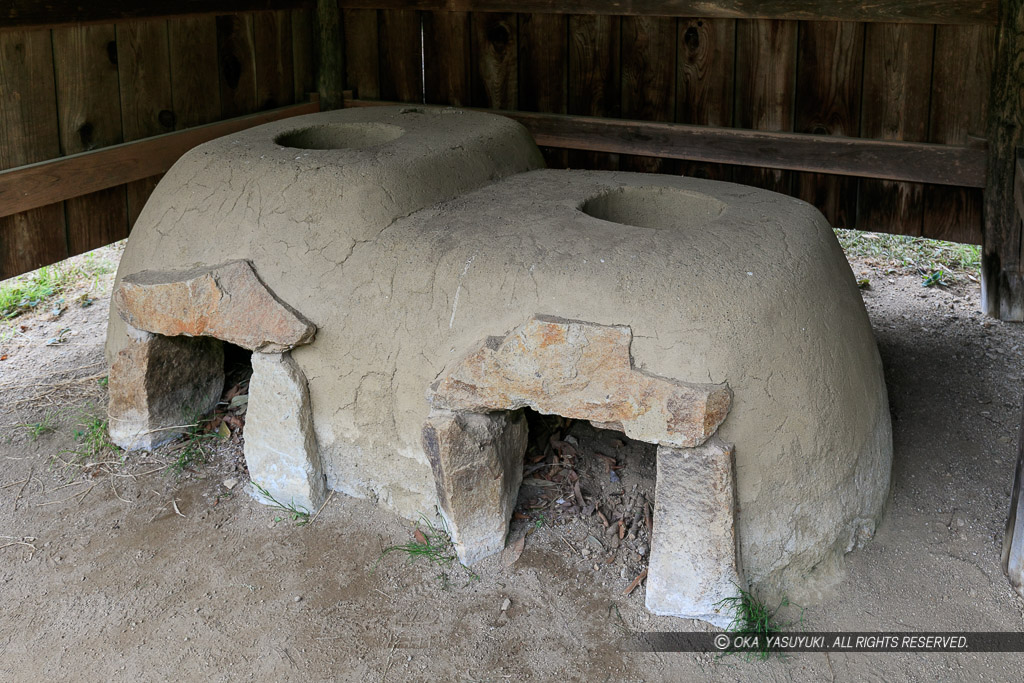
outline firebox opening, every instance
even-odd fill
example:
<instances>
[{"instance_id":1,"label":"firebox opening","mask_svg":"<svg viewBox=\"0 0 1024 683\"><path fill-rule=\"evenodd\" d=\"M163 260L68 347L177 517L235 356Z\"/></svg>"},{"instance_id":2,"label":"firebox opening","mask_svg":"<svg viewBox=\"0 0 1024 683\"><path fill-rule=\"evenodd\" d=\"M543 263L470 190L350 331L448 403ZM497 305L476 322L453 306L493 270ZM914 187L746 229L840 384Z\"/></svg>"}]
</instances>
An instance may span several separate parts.
<instances>
[{"instance_id":1,"label":"firebox opening","mask_svg":"<svg viewBox=\"0 0 1024 683\"><path fill-rule=\"evenodd\" d=\"M248 408L249 386L253 372L252 359L252 351L228 342L222 342L224 355L224 389L216 408L213 420L223 422L231 436L241 438L244 429L246 412Z\"/></svg>"},{"instance_id":2,"label":"firebox opening","mask_svg":"<svg viewBox=\"0 0 1024 683\"><path fill-rule=\"evenodd\" d=\"M512 541L530 531L532 543L550 544L551 548L564 550L564 541L568 541L577 553L572 556L581 571L588 570L603 582L622 588L646 569L651 545L656 469L656 445L634 440L617 431L596 428L586 421L568 419L555 415L543 415L526 408L529 437L524 462L523 479L508 537Z\"/></svg>"}]
</instances>

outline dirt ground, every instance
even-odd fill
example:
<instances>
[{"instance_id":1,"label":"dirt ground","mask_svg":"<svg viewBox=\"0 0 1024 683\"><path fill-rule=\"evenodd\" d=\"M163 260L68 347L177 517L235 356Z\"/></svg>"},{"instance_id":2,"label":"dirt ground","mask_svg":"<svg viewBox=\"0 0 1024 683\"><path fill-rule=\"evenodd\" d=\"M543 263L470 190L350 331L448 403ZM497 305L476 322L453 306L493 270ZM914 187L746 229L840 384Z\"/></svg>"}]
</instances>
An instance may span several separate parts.
<instances>
[{"instance_id":1,"label":"dirt ground","mask_svg":"<svg viewBox=\"0 0 1024 683\"><path fill-rule=\"evenodd\" d=\"M222 444L211 462L169 470L180 453L111 455L97 465L84 456L92 421L103 416L105 401L103 343L108 298L83 308L70 295L65 310L20 317L12 335L0 343L0 503L0 680L340 680L571 680L601 681L764 680L1011 680L1019 678L1021 654L798 654L763 662L681 653L621 652L618 643L625 632L712 630L699 622L651 616L643 608L644 585L623 595L646 562L645 502L652 497L653 462L643 449L576 426L527 456L529 470L512 536L526 535L522 550L487 559L468 570L381 550L413 540L414 526L361 501L336 494L310 525L302 526L242 493L244 473L235 441ZM796 629L870 631L1023 630L1024 602L1011 590L1000 569L1000 544L1009 501L1021 404L1024 326L987 320L978 313L978 285L923 289L919 277L890 275L855 262L873 286L863 292L885 364L894 425L895 458L889 508L872 542L847 556L842 581L791 597L803 610L787 609ZM580 477L585 498L542 482L555 459ZM624 518L623 534L605 532L599 510L617 530L616 515Z\"/></svg>"}]
</instances>

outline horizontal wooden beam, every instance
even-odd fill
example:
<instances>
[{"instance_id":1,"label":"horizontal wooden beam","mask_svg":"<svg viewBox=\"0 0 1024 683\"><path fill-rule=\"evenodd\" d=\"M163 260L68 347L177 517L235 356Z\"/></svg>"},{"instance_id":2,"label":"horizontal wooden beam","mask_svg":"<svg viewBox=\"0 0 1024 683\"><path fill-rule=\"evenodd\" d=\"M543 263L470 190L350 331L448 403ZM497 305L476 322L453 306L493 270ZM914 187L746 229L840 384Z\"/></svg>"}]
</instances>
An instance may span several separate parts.
<instances>
[{"instance_id":1,"label":"horizontal wooden beam","mask_svg":"<svg viewBox=\"0 0 1024 683\"><path fill-rule=\"evenodd\" d=\"M816 0L338 0L343 9L405 9L439 11L509 12L572 14L843 21L939 24L996 25L998 0L834 0L830 1ZM77 0L9 0L0 7L0 29L25 29L203 14L225 14L255 11L314 7L315 0L153 0L129 4L118 0L97 0L88 4Z\"/></svg>"},{"instance_id":2,"label":"horizontal wooden beam","mask_svg":"<svg viewBox=\"0 0 1024 683\"><path fill-rule=\"evenodd\" d=\"M528 128L539 145L580 150L672 158L955 186L984 187L986 154L983 148L785 133L523 112L493 111L519 121ZM0 171L0 218L166 172L180 156L198 144L257 125L292 116L320 111L318 101L277 109L60 158ZM346 98L346 106L376 106L390 103Z\"/></svg>"},{"instance_id":3,"label":"horizontal wooden beam","mask_svg":"<svg viewBox=\"0 0 1024 683\"><path fill-rule=\"evenodd\" d=\"M121 0L92 0L88 2L81 0L7 0L0 4L0 30L15 29L48 28L65 25L105 23L151 18L205 14L227 14L244 12L312 7L315 0L149 0L145 2L125 2Z\"/></svg>"},{"instance_id":4,"label":"horizontal wooden beam","mask_svg":"<svg viewBox=\"0 0 1024 683\"><path fill-rule=\"evenodd\" d=\"M995 25L997 21L998 0L338 0L343 9L407 9L445 11L504 12L606 15L641 15L679 17L811 20L939 24Z\"/></svg>"},{"instance_id":5,"label":"horizontal wooden beam","mask_svg":"<svg viewBox=\"0 0 1024 683\"><path fill-rule=\"evenodd\" d=\"M754 130L513 111L480 110L504 115L519 121L530 131L538 145L579 150L669 158L912 182L980 188L985 186L986 152L984 147L889 141L847 137L759 131ZM346 100L346 106L374 106L394 103L365 100Z\"/></svg>"},{"instance_id":6,"label":"horizontal wooden beam","mask_svg":"<svg viewBox=\"0 0 1024 683\"><path fill-rule=\"evenodd\" d=\"M876 140L860 138L760 131L741 129L572 117L573 121L563 121L534 114L517 112L511 115L530 129L539 145L593 151L662 157L912 182L984 188L986 156L985 149L961 146Z\"/></svg>"},{"instance_id":7,"label":"horizontal wooden beam","mask_svg":"<svg viewBox=\"0 0 1024 683\"><path fill-rule=\"evenodd\" d=\"M0 171L0 217L14 214L164 173L187 151L204 142L251 127L293 116L319 112L319 100L307 103L289 106L100 149Z\"/></svg>"}]
</instances>

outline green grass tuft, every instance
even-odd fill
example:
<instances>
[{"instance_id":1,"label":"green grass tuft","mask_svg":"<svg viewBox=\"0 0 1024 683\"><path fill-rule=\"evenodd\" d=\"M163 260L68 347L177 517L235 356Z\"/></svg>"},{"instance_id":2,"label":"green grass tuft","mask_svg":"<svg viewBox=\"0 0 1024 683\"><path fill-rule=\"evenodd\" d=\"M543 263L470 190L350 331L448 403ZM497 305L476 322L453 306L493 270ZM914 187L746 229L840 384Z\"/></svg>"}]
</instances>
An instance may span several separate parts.
<instances>
[{"instance_id":1,"label":"green grass tuft","mask_svg":"<svg viewBox=\"0 0 1024 683\"><path fill-rule=\"evenodd\" d=\"M440 573L435 577L440 583L442 590L449 590L452 586L451 579L445 570L455 564L468 575L468 581L463 587L481 579L478 575L460 562L450 535L446 529L436 527L421 515L420 521L415 524L414 540L409 542L384 548L370 571L374 571L379 563L390 553L404 553L409 563L423 558L430 564L441 568Z\"/></svg>"},{"instance_id":2,"label":"green grass tuft","mask_svg":"<svg viewBox=\"0 0 1024 683\"><path fill-rule=\"evenodd\" d=\"M51 412L46 412L41 421L32 423L25 423L19 426L24 428L33 441L37 441L39 437L56 431L57 427L57 421L55 416Z\"/></svg>"},{"instance_id":3,"label":"green grass tuft","mask_svg":"<svg viewBox=\"0 0 1024 683\"><path fill-rule=\"evenodd\" d=\"M396 552L405 554L410 562L420 559L426 559L430 564L446 568L456 562L469 572L471 580L478 579L476 575L458 561L458 556L449 534L446 529L436 527L421 515L421 520L415 524L414 540L403 544L395 545L384 548L374 567L389 554Z\"/></svg>"},{"instance_id":4,"label":"green grass tuft","mask_svg":"<svg viewBox=\"0 0 1024 683\"><path fill-rule=\"evenodd\" d=\"M170 453L174 458L173 462L168 466L167 471L181 474L187 470L193 469L210 461L211 453L208 443L217 437L216 433L207 431L206 426L212 420L208 418L196 418L189 425L181 438L181 443Z\"/></svg>"},{"instance_id":5,"label":"green grass tuft","mask_svg":"<svg viewBox=\"0 0 1024 683\"><path fill-rule=\"evenodd\" d=\"M293 500L291 504L284 504L279 501L263 487L253 481L252 485L269 503L271 508L285 513L290 516L291 521L295 522L296 526L302 526L308 524L311 519L311 512L302 505L296 505Z\"/></svg>"},{"instance_id":6,"label":"green grass tuft","mask_svg":"<svg viewBox=\"0 0 1024 683\"><path fill-rule=\"evenodd\" d=\"M71 452L77 456L79 460L85 461L92 460L108 452L121 450L110 441L108 433L108 422L102 418L86 415L83 422L78 425L79 429L73 430L73 435L80 447Z\"/></svg>"},{"instance_id":7,"label":"green grass tuft","mask_svg":"<svg viewBox=\"0 0 1024 683\"><path fill-rule=\"evenodd\" d=\"M61 292L67 285L70 279L67 271L59 266L47 266L24 276L14 278L0 286L0 316L7 318L12 318L39 305L49 298Z\"/></svg>"},{"instance_id":8,"label":"green grass tuft","mask_svg":"<svg viewBox=\"0 0 1024 683\"><path fill-rule=\"evenodd\" d=\"M52 465L65 471L74 470L95 473L102 470L109 470L123 463L123 451L109 439L107 421L101 417L83 413L79 417L80 421L72 432L77 445L72 449L63 449L54 456Z\"/></svg>"},{"instance_id":9,"label":"green grass tuft","mask_svg":"<svg viewBox=\"0 0 1024 683\"><path fill-rule=\"evenodd\" d=\"M762 602L753 592L738 588L739 592L737 596L725 598L717 603L723 610L733 614L733 620L725 630L732 635L751 637L757 644L756 649L746 652L747 657L763 660L770 658L769 638L780 633L789 624L780 622L776 616L779 610L789 605L788 600L784 597L774 609Z\"/></svg>"}]
</instances>

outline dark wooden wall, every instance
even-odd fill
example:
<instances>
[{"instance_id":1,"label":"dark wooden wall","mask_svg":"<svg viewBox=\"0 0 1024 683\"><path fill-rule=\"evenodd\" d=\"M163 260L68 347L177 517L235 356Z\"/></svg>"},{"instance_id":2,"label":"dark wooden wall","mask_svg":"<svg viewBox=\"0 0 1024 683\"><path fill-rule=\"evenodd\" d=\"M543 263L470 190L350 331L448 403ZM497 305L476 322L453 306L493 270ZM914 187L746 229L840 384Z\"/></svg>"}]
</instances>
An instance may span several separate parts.
<instances>
[{"instance_id":1,"label":"dark wooden wall","mask_svg":"<svg viewBox=\"0 0 1024 683\"><path fill-rule=\"evenodd\" d=\"M133 6L106 0L85 7L69 0L14 0L0 8L0 280L126 236L158 177L187 146L258 122L245 115L284 117L317 109L295 104L315 89L322 107L390 101L419 102L509 110L535 133L551 166L688 174L757 185L803 198L819 207L833 225L985 244L987 312L1000 300L1000 317L1024 318L1024 249L1009 199L1017 131L1024 129L1024 110L1016 96L1017 44L1024 40L1024 0L882 0L878 2L795 0L283 0L163 0ZM84 168L105 182L76 183ZM143 140L122 154L115 145ZM216 120L223 129L192 128ZM161 163L143 163L158 149ZM1001 211L982 212L983 199ZM174 150L163 139L178 134Z\"/></svg>"},{"instance_id":2,"label":"dark wooden wall","mask_svg":"<svg viewBox=\"0 0 1024 683\"><path fill-rule=\"evenodd\" d=\"M977 25L713 18L358 9L343 10L348 85L359 99L393 100L756 129L962 145L984 141L996 27L992 22ZM798 196L816 205L834 225L980 244L982 190L642 157L549 149L544 151L549 165L687 174L751 184Z\"/></svg>"},{"instance_id":3,"label":"dark wooden wall","mask_svg":"<svg viewBox=\"0 0 1024 683\"><path fill-rule=\"evenodd\" d=\"M315 86L311 9L284 9L233 14L163 18L36 29L0 30L0 170L157 135L305 100ZM154 177L0 218L0 280L124 238L159 177Z\"/></svg>"}]
</instances>

